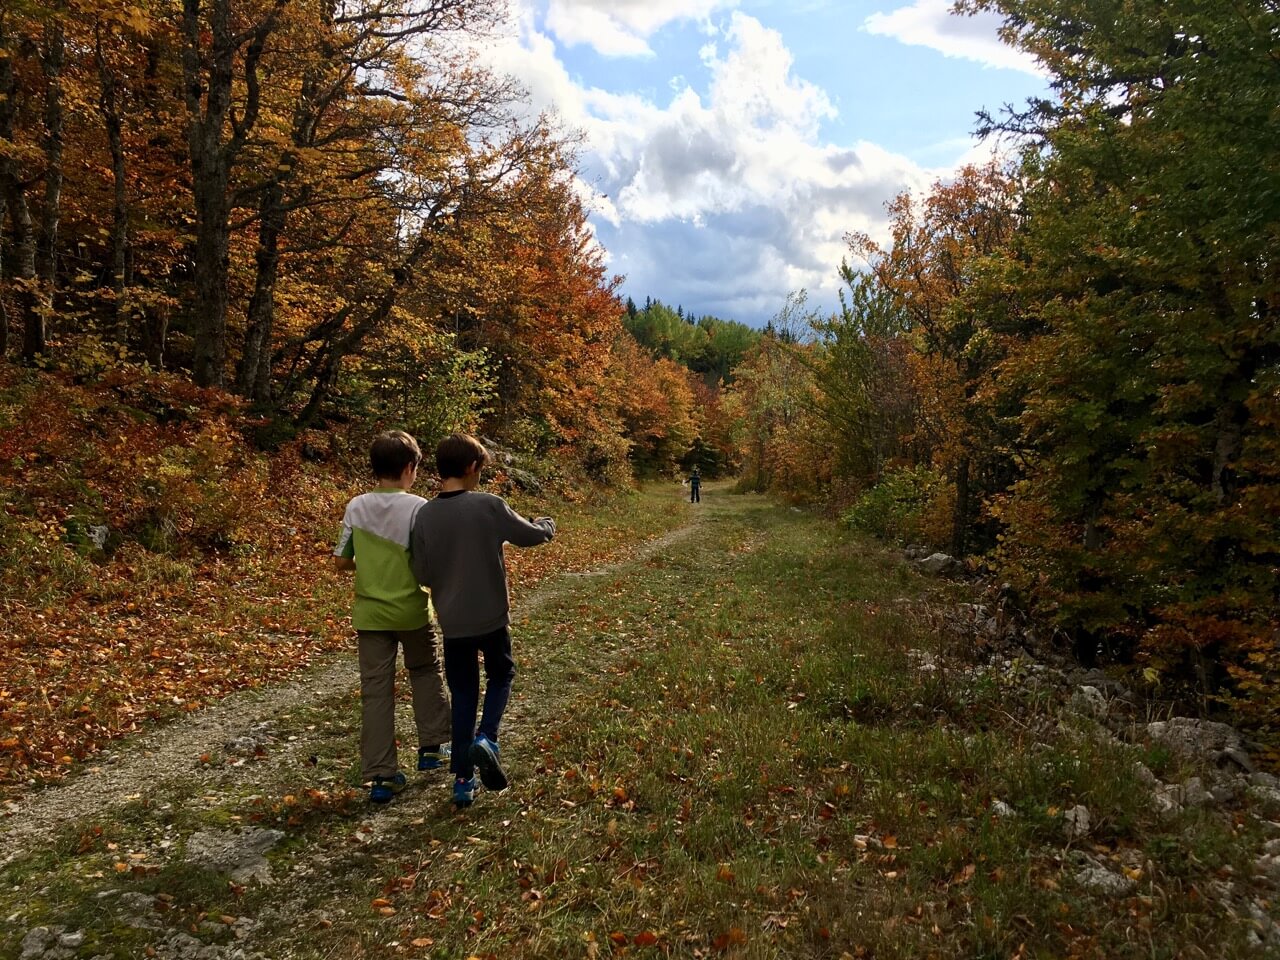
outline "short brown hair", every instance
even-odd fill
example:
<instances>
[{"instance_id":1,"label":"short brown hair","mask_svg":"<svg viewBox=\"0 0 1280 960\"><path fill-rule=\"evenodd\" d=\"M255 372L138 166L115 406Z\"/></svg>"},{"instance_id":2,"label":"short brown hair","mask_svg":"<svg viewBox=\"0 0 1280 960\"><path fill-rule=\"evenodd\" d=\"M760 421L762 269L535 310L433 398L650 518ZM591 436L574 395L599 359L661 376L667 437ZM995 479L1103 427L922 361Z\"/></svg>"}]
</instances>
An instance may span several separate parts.
<instances>
[{"instance_id":1,"label":"short brown hair","mask_svg":"<svg viewBox=\"0 0 1280 960\"><path fill-rule=\"evenodd\" d=\"M376 437L371 446L370 453L370 465L376 478L395 480L400 478L407 467L420 463L422 459L421 449L413 437L404 431L392 430L383 433Z\"/></svg>"},{"instance_id":2,"label":"short brown hair","mask_svg":"<svg viewBox=\"0 0 1280 960\"><path fill-rule=\"evenodd\" d=\"M462 477L471 465L478 461L482 467L489 459L488 450L474 437L467 434L455 433L442 440L436 449L436 462L441 480Z\"/></svg>"}]
</instances>

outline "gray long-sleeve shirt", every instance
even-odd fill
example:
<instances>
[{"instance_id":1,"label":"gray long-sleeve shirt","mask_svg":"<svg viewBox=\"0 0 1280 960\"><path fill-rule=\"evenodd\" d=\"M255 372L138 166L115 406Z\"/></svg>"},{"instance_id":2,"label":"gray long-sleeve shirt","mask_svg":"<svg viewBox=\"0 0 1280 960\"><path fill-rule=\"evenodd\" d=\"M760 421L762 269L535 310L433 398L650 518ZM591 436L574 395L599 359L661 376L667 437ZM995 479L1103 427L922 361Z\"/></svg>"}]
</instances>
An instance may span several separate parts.
<instances>
[{"instance_id":1,"label":"gray long-sleeve shirt","mask_svg":"<svg viewBox=\"0 0 1280 960\"><path fill-rule=\"evenodd\" d=\"M459 491L441 494L424 504L417 512L411 536L412 567L419 583L429 588L442 632L446 639L481 636L509 625L509 595L502 548L505 541L521 547L533 546L552 540L556 524L548 517L533 523L517 514L502 498L486 493Z\"/></svg>"}]
</instances>

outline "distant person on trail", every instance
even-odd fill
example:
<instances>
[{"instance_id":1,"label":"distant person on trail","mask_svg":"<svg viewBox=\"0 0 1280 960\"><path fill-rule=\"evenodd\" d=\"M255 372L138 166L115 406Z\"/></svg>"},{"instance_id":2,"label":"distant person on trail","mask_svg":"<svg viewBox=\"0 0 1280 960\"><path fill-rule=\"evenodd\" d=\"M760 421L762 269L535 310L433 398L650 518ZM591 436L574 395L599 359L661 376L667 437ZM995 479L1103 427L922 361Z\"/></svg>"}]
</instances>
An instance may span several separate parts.
<instances>
[{"instance_id":1,"label":"distant person on trail","mask_svg":"<svg viewBox=\"0 0 1280 960\"><path fill-rule=\"evenodd\" d=\"M361 776L371 784L369 798L373 803L386 803L408 782L398 763L394 724L394 681L398 647L402 647L410 684L419 744L417 770L438 770L449 756L450 714L437 641L430 624L430 599L415 579L410 562L410 537L415 516L428 500L410 493L422 455L412 436L399 430L381 434L372 443L369 462L380 486L355 498L347 505L334 555L337 569L355 571L355 596L351 621L357 632L362 708L361 733Z\"/></svg>"},{"instance_id":2,"label":"distant person on trail","mask_svg":"<svg viewBox=\"0 0 1280 960\"><path fill-rule=\"evenodd\" d=\"M690 501L695 503L700 502L700 491L701 479L699 470L695 465L689 478L690 492Z\"/></svg>"},{"instance_id":3,"label":"distant person on trail","mask_svg":"<svg viewBox=\"0 0 1280 960\"><path fill-rule=\"evenodd\" d=\"M503 790L509 782L499 760L499 727L510 695L515 669L511 646L508 584L503 552L505 542L526 548L552 540L556 525L550 517L526 520L497 495L475 492L489 453L479 441L466 434L454 434L441 442L435 456L442 484L438 495L417 512L412 535L413 570L419 582L430 589L444 640L445 674L452 698L454 802L460 809L474 802L476 767L486 789ZM486 681L478 731L475 717L480 702L479 658L483 659Z\"/></svg>"}]
</instances>

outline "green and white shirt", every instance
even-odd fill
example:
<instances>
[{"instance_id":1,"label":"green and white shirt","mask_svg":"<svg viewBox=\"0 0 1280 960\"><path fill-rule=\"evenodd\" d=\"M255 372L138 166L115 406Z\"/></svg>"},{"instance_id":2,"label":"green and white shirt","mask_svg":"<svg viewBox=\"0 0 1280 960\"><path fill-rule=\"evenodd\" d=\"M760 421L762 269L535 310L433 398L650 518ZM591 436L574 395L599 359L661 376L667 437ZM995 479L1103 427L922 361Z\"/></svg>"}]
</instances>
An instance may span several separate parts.
<instances>
[{"instance_id":1,"label":"green and white shirt","mask_svg":"<svg viewBox=\"0 0 1280 960\"><path fill-rule=\"evenodd\" d=\"M334 555L356 560L355 597L352 615L353 627L358 630L389 631L418 629L430 623L430 597L418 584L411 567L410 538L416 513L427 501L423 498L399 489L380 489L355 497L347 506Z\"/></svg>"}]
</instances>

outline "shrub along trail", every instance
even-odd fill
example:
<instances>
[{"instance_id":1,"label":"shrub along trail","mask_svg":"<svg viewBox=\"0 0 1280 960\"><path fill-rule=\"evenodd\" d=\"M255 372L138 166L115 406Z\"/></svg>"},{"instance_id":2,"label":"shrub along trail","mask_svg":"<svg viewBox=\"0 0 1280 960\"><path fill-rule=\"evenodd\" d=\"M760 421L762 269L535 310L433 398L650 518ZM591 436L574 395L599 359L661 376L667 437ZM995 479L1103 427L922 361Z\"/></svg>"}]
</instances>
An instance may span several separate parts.
<instances>
[{"instance_id":1,"label":"shrub along trail","mask_svg":"<svg viewBox=\"0 0 1280 960\"><path fill-rule=\"evenodd\" d=\"M922 613L944 597L888 551L849 537L809 514L709 487L701 506L688 506L671 490L646 501L680 526L612 566L545 582L518 610L516 690L503 740L513 787L455 813L443 774L421 777L387 809L372 810L353 789L358 702L349 682L282 699L270 716L245 708L239 738L171 762L180 773L81 808L38 847L24 843L0 872L0 954L25 956L386 957L1112 957L1264 955L1275 891L1258 854L1280 834L1261 798L1159 814L1151 799L1148 770L1176 783L1207 772L1149 746L1123 744L1062 708L1064 695L1043 670L976 665ZM70 805L89 774L47 794ZM218 843L242 850L219 860L207 854Z\"/></svg>"}]
</instances>

